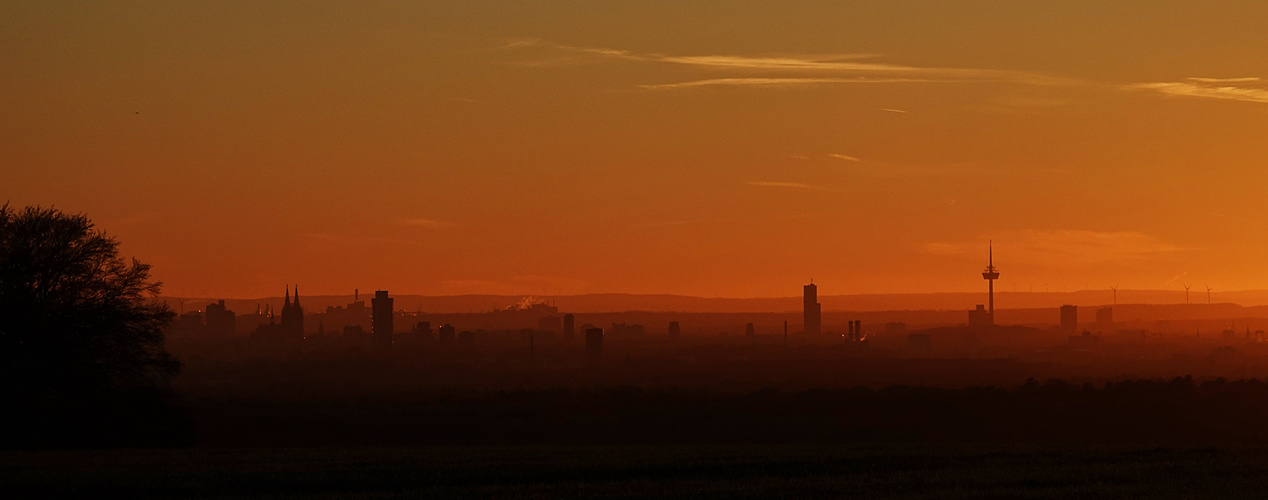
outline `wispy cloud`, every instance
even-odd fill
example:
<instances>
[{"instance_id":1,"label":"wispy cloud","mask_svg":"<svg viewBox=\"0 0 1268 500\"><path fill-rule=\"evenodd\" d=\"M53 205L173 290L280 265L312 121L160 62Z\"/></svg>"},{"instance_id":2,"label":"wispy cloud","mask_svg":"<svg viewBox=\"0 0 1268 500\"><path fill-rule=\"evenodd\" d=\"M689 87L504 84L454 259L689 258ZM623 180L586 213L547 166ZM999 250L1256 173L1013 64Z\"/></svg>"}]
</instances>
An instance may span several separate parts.
<instances>
[{"instance_id":1,"label":"wispy cloud","mask_svg":"<svg viewBox=\"0 0 1268 500\"><path fill-rule=\"evenodd\" d=\"M1252 77L1232 79L1206 79L1191 77L1189 81L1179 82L1163 82L1134 84L1124 87L1129 90L1151 91L1174 96L1191 97L1230 100L1260 103L1268 103L1268 89L1244 86L1226 85L1230 83L1257 83L1261 80Z\"/></svg>"},{"instance_id":2,"label":"wispy cloud","mask_svg":"<svg viewBox=\"0 0 1268 500\"><path fill-rule=\"evenodd\" d=\"M879 108L881 111L904 114L909 113L908 111L899 109L887 108Z\"/></svg>"},{"instance_id":3,"label":"wispy cloud","mask_svg":"<svg viewBox=\"0 0 1268 500\"><path fill-rule=\"evenodd\" d=\"M452 223L432 219L422 218L410 218L399 221L401 225L431 229L442 229L452 227Z\"/></svg>"},{"instance_id":4,"label":"wispy cloud","mask_svg":"<svg viewBox=\"0 0 1268 500\"><path fill-rule=\"evenodd\" d=\"M841 71L893 71L903 67L887 64L858 62L853 59L877 57L873 54L836 54L801 56L759 57L728 55L682 56L668 56L652 54L647 56L640 56L639 60L663 62L703 67L732 69L785 70Z\"/></svg>"},{"instance_id":5,"label":"wispy cloud","mask_svg":"<svg viewBox=\"0 0 1268 500\"><path fill-rule=\"evenodd\" d=\"M730 55L696 55L678 56L653 53L642 53L626 50L597 47L589 47L561 44L539 39L530 38L512 41L502 46L509 49L536 48L547 48L576 54L587 55L597 58L611 58L645 62L656 62L715 68L748 69L781 69L804 70L810 69L881 68L897 67L892 65L872 63L860 63L855 61L862 59L879 57L879 54L832 54L753 57Z\"/></svg>"},{"instance_id":6,"label":"wispy cloud","mask_svg":"<svg viewBox=\"0 0 1268 500\"><path fill-rule=\"evenodd\" d=\"M1073 101L1038 95L1005 94L993 97L975 108L986 112L1013 114L1018 113L1031 113L1044 112L1070 105Z\"/></svg>"},{"instance_id":7,"label":"wispy cloud","mask_svg":"<svg viewBox=\"0 0 1268 500\"><path fill-rule=\"evenodd\" d=\"M667 90L722 86L739 87L786 87L834 84L867 84L890 83L926 83L934 80L909 78L872 78L864 77L842 78L792 78L739 77L735 78L717 78L662 84L642 84L639 88L650 90Z\"/></svg>"},{"instance_id":8,"label":"wispy cloud","mask_svg":"<svg viewBox=\"0 0 1268 500\"><path fill-rule=\"evenodd\" d=\"M1129 231L1107 232L1084 230L1022 230L995 236L997 258L1001 249L1015 261L1069 267L1154 260L1174 254L1188 249L1140 232ZM923 244L922 252L940 255L980 255L984 251L982 241L967 242L931 242Z\"/></svg>"},{"instance_id":9,"label":"wispy cloud","mask_svg":"<svg viewBox=\"0 0 1268 500\"><path fill-rule=\"evenodd\" d=\"M645 89L681 89L723 85L735 86L740 85L774 87L815 84L870 83L919 83L989 81L1044 85L1067 85L1076 83L1071 79L1024 71L966 68L928 67L876 62L863 60L878 58L879 54L804 54L761 56L729 55L671 55L594 47L571 46L537 39L525 39L510 42L502 47L512 49L541 48L553 50L557 54L521 63L534 66L601 62L613 59L650 63L681 65L704 69L755 72L801 73L800 77L742 77L702 79L685 82L639 86Z\"/></svg>"},{"instance_id":10,"label":"wispy cloud","mask_svg":"<svg viewBox=\"0 0 1268 500\"><path fill-rule=\"evenodd\" d=\"M857 162L861 161L859 158L843 154L835 153L829 153L827 156L838 159L853 162Z\"/></svg>"},{"instance_id":11,"label":"wispy cloud","mask_svg":"<svg viewBox=\"0 0 1268 500\"><path fill-rule=\"evenodd\" d=\"M1261 81L1261 79L1257 77L1222 78L1191 77L1186 80L1204 83L1252 83Z\"/></svg>"}]
</instances>

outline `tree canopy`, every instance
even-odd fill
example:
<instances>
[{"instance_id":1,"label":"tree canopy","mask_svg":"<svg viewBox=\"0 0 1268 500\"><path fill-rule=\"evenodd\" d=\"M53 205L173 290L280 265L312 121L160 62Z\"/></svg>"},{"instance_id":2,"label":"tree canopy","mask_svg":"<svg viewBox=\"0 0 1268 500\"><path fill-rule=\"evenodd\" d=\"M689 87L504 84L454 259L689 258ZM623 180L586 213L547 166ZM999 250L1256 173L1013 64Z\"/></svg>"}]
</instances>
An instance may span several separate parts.
<instances>
[{"instance_id":1,"label":"tree canopy","mask_svg":"<svg viewBox=\"0 0 1268 500\"><path fill-rule=\"evenodd\" d=\"M0 208L0 375L6 382L0 385L0 395L22 413L33 418L45 418L49 412L64 412L90 401L117 401L120 395L165 391L180 365L164 348L164 327L175 317L168 307L154 299L161 284L150 279L150 265L119 256L118 241L96 228L88 217L40 207L12 208L7 204Z\"/></svg>"}]
</instances>

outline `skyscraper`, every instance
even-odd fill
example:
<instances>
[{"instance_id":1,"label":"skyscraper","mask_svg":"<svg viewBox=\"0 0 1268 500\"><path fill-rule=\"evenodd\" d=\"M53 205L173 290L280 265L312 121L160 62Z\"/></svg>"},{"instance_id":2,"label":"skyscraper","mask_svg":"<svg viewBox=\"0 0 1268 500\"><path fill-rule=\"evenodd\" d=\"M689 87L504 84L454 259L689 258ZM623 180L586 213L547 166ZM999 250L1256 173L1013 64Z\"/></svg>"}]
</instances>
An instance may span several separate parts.
<instances>
[{"instance_id":1,"label":"skyscraper","mask_svg":"<svg viewBox=\"0 0 1268 500\"><path fill-rule=\"evenodd\" d=\"M804 333L811 335L817 335L821 333L821 306L817 300L817 286L812 283L803 287L803 313Z\"/></svg>"},{"instance_id":2,"label":"skyscraper","mask_svg":"<svg viewBox=\"0 0 1268 500\"><path fill-rule=\"evenodd\" d=\"M1064 333L1071 335L1078 334L1077 315L1077 307L1074 305L1064 305L1060 307L1060 330Z\"/></svg>"},{"instance_id":3,"label":"skyscraper","mask_svg":"<svg viewBox=\"0 0 1268 500\"><path fill-rule=\"evenodd\" d=\"M386 347L392 344L394 329L393 304L394 300L388 296L388 291L378 290L372 300L372 334L375 344L381 347Z\"/></svg>"},{"instance_id":4,"label":"skyscraper","mask_svg":"<svg viewBox=\"0 0 1268 500\"><path fill-rule=\"evenodd\" d=\"M575 319L573 314L565 314L563 317L563 333L565 341L572 341L575 333Z\"/></svg>"},{"instance_id":5,"label":"skyscraper","mask_svg":"<svg viewBox=\"0 0 1268 500\"><path fill-rule=\"evenodd\" d=\"M1096 321L1098 328L1111 328L1113 324L1113 309L1110 307L1106 307L1096 310Z\"/></svg>"}]
</instances>

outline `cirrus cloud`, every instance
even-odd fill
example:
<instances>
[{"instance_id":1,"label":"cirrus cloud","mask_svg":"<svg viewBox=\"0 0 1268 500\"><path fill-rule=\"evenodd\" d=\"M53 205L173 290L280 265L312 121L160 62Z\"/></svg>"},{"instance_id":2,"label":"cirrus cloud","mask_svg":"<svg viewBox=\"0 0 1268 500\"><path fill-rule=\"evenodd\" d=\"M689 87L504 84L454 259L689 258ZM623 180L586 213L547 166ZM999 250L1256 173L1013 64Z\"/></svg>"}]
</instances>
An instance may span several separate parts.
<instances>
[{"instance_id":1,"label":"cirrus cloud","mask_svg":"<svg viewBox=\"0 0 1268 500\"><path fill-rule=\"evenodd\" d=\"M1143 83L1129 85L1124 88L1128 90L1145 91L1151 91L1173 96L1230 100L1259 103L1268 103L1268 89L1258 88L1244 85L1257 83L1261 80L1255 77L1220 79L1190 77L1188 81ZM1229 85L1232 83L1238 83L1243 85Z\"/></svg>"}]
</instances>

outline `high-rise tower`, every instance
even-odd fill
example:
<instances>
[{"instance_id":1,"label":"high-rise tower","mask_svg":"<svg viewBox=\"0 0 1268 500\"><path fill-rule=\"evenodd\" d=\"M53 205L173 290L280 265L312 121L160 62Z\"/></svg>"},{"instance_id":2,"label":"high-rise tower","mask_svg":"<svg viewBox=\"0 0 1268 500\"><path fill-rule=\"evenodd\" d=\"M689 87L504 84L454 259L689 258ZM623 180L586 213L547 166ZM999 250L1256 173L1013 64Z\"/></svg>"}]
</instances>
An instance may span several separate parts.
<instances>
[{"instance_id":1,"label":"high-rise tower","mask_svg":"<svg viewBox=\"0 0 1268 500\"><path fill-rule=\"evenodd\" d=\"M812 283L803 287L803 315L804 333L811 335L817 335L821 333L821 306L817 300L817 286Z\"/></svg>"},{"instance_id":2,"label":"high-rise tower","mask_svg":"<svg viewBox=\"0 0 1268 500\"><path fill-rule=\"evenodd\" d=\"M392 345L394 332L394 299L389 297L388 291L382 290L377 290L372 301L372 332L374 341L380 348L387 348Z\"/></svg>"},{"instance_id":3,"label":"high-rise tower","mask_svg":"<svg viewBox=\"0 0 1268 500\"><path fill-rule=\"evenodd\" d=\"M993 241L988 244L988 265L982 274L983 278L988 281L988 312L990 324L994 324L994 311L993 284L994 280L999 279L1000 274L993 265Z\"/></svg>"}]
</instances>

